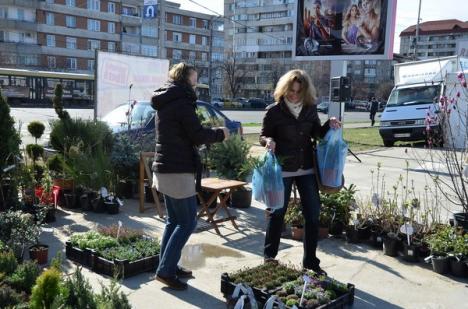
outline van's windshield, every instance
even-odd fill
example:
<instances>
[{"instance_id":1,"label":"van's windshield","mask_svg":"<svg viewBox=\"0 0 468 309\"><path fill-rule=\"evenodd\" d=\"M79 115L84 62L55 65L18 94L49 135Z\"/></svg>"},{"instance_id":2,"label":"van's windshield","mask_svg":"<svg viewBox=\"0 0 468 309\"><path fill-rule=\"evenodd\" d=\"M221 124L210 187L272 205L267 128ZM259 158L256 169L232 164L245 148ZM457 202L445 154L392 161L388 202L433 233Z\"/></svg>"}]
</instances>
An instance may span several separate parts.
<instances>
[{"instance_id":1,"label":"van's windshield","mask_svg":"<svg viewBox=\"0 0 468 309\"><path fill-rule=\"evenodd\" d=\"M433 85L429 86L425 86L410 88L395 89L392 92L387 103L387 107L392 106L403 106L424 104L428 104L432 103L437 102L439 97L441 93L440 88L442 87L439 85Z\"/></svg>"}]
</instances>

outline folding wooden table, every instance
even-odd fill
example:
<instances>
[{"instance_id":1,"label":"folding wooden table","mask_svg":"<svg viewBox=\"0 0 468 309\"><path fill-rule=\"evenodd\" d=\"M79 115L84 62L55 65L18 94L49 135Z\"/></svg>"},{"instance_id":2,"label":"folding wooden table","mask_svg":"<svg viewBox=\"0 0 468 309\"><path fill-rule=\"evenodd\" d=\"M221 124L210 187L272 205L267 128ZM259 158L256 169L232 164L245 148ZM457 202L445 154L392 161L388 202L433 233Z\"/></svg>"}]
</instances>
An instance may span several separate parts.
<instances>
[{"instance_id":1,"label":"folding wooden table","mask_svg":"<svg viewBox=\"0 0 468 309\"><path fill-rule=\"evenodd\" d=\"M212 224L217 234L221 235L217 224L223 222L227 221L231 221L234 227L238 230L238 227L235 221L236 216L231 215L227 206L226 202L231 195L232 191L241 187L242 187L248 183L240 181L232 180L228 180L216 178L206 178L201 180L201 186L204 191L213 192L206 202L202 195L198 194L202 207L197 216L199 218L207 216L206 221ZM225 209L224 210L227 216L219 219L214 219L215 214L221 209ZM216 201L219 196L220 201L213 210L209 210L209 205ZM220 196L220 194L223 190L227 190L227 192L224 196Z\"/></svg>"}]
</instances>

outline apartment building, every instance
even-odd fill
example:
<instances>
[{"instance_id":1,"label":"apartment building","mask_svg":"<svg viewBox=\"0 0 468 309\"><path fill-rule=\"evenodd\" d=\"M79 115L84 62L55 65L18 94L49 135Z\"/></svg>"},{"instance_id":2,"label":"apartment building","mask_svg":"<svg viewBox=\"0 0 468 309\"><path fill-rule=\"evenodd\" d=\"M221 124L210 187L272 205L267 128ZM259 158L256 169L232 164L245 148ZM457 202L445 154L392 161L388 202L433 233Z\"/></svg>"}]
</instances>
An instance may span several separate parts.
<instances>
[{"instance_id":1,"label":"apartment building","mask_svg":"<svg viewBox=\"0 0 468 309\"><path fill-rule=\"evenodd\" d=\"M468 40L468 21L463 22L456 19L450 19L448 20L429 21L420 24L419 33L419 38L417 48L417 58L422 59L450 56L456 54L457 43L460 41L464 41ZM414 56L416 40L416 25L413 25L402 31L400 34L401 41L400 46L400 54L407 56Z\"/></svg>"},{"instance_id":2,"label":"apartment building","mask_svg":"<svg viewBox=\"0 0 468 309\"><path fill-rule=\"evenodd\" d=\"M235 96L248 98L253 97L270 98L277 81L281 75L293 68L301 68L310 73L321 96L328 94L329 76L329 61L299 62L292 60L293 38L293 27L296 5L294 0L224 0L224 14L231 22L225 21L225 39L226 61L234 61L238 64L242 81L239 92ZM233 95L226 92L227 96Z\"/></svg>"}]
</instances>

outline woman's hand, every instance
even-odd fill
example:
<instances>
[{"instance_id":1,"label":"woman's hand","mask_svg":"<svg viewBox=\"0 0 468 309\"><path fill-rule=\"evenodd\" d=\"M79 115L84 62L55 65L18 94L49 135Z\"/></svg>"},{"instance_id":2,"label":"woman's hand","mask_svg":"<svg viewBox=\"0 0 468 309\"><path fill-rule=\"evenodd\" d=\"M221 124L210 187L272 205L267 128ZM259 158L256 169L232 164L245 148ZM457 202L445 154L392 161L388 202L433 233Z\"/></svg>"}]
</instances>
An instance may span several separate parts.
<instances>
[{"instance_id":1,"label":"woman's hand","mask_svg":"<svg viewBox=\"0 0 468 309\"><path fill-rule=\"evenodd\" d=\"M341 122L337 119L335 118L337 117L331 117L329 120L329 124L330 128L337 129L341 128Z\"/></svg>"},{"instance_id":2,"label":"woman's hand","mask_svg":"<svg viewBox=\"0 0 468 309\"><path fill-rule=\"evenodd\" d=\"M275 152L276 144L272 138L267 138L266 141L266 148L274 153Z\"/></svg>"}]
</instances>

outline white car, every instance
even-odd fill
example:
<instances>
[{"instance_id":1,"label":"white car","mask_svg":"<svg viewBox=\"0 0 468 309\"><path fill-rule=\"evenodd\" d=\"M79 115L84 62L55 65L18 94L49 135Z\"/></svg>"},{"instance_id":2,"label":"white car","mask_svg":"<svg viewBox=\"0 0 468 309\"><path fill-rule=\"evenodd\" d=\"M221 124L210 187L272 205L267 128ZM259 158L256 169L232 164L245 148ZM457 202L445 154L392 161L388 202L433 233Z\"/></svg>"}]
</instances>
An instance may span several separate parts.
<instances>
[{"instance_id":1,"label":"white car","mask_svg":"<svg viewBox=\"0 0 468 309\"><path fill-rule=\"evenodd\" d=\"M222 99L218 98L214 98L211 102L211 106L212 105L217 108L222 108L224 105L224 103Z\"/></svg>"}]
</instances>

